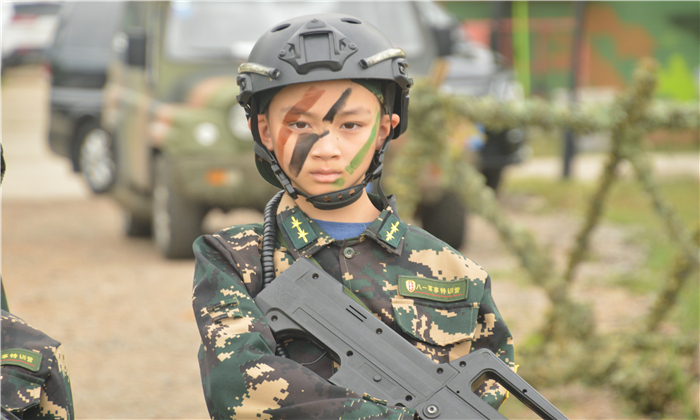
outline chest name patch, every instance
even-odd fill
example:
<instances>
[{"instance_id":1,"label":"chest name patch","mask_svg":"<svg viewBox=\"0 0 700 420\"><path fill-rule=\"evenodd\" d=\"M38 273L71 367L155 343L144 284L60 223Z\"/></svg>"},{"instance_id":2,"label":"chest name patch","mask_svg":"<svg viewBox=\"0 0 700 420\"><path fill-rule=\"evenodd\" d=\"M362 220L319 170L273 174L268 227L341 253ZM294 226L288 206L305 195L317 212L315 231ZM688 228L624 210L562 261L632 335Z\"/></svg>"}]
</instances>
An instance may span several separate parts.
<instances>
[{"instance_id":1,"label":"chest name patch","mask_svg":"<svg viewBox=\"0 0 700 420\"><path fill-rule=\"evenodd\" d=\"M399 276L399 293L405 297L414 297L443 302L452 302L466 299L468 290L468 284L467 280L460 280L448 282L418 277L412 276Z\"/></svg>"},{"instance_id":2,"label":"chest name patch","mask_svg":"<svg viewBox=\"0 0 700 420\"><path fill-rule=\"evenodd\" d=\"M25 368L31 371L35 372L39 370L42 358L41 353L24 349L3 349L1 355L0 365L13 365Z\"/></svg>"}]
</instances>

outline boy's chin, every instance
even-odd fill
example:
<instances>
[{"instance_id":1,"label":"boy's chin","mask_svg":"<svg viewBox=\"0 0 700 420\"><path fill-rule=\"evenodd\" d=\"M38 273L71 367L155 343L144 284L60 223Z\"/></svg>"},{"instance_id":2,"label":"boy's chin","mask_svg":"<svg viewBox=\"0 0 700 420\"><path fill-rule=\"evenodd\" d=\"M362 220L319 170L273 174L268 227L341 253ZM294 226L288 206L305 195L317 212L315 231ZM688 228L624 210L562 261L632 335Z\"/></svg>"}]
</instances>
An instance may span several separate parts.
<instances>
[{"instance_id":1,"label":"boy's chin","mask_svg":"<svg viewBox=\"0 0 700 420\"><path fill-rule=\"evenodd\" d=\"M358 181L353 184L327 183L316 183L312 185L307 188L301 188L296 185L296 188L304 192L310 196L320 195L333 193L343 189L351 187L360 183L362 181ZM359 187L357 189L361 192L363 188Z\"/></svg>"}]
</instances>

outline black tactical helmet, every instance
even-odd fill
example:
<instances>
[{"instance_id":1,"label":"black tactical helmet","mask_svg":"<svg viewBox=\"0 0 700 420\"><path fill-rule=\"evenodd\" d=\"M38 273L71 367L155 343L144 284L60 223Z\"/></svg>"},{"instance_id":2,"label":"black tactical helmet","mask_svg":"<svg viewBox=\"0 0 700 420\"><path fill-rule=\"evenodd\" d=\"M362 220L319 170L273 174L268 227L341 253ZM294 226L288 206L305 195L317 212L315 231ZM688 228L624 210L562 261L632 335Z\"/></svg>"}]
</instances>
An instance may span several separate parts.
<instances>
[{"instance_id":1,"label":"black tactical helmet","mask_svg":"<svg viewBox=\"0 0 700 420\"><path fill-rule=\"evenodd\" d=\"M396 138L407 129L408 93L413 81L407 74L408 63L402 50L394 47L385 35L374 26L350 15L329 13L303 16L287 20L269 30L257 41L246 62L239 67L237 80L241 93L236 97L250 119L252 133L255 140L256 165L263 178L273 185L284 189L294 198L301 194L318 209L333 209L343 207L357 200L362 195L357 193L373 180L380 178L384 154L390 139ZM275 156L260 141L257 124L261 92L299 83L344 79L377 81L383 91L385 111L388 115L396 114L400 115L400 123L384 141L383 147L376 153L363 182L359 185L328 194L310 197L301 191L294 189L279 165Z\"/></svg>"}]
</instances>

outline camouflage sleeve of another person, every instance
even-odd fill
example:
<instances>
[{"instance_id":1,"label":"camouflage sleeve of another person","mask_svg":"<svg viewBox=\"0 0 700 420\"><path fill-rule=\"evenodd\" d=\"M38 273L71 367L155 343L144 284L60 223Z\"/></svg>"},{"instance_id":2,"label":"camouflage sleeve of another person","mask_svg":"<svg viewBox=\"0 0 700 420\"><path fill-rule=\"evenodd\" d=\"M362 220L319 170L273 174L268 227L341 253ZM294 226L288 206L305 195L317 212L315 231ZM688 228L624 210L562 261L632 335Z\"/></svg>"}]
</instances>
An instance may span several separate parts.
<instances>
[{"instance_id":1,"label":"camouflage sleeve of another person","mask_svg":"<svg viewBox=\"0 0 700 420\"><path fill-rule=\"evenodd\" d=\"M471 351L486 348L492 351L512 369L515 370L513 341L512 336L504 320L498 310L492 296L491 289L491 280L488 276L485 283L484 293L480 305L474 339L472 343ZM492 380L487 380L476 392L481 395L481 398L497 409L498 409L507 397L507 392L504 387Z\"/></svg>"},{"instance_id":2,"label":"camouflage sleeve of another person","mask_svg":"<svg viewBox=\"0 0 700 420\"><path fill-rule=\"evenodd\" d=\"M218 235L206 235L195 241L194 250L196 260L193 293L193 306L202 342L198 356L204 393L209 413L213 419L249 418L274 419L404 419L413 417L413 411L371 402L345 388L334 385L294 361L274 355L275 340L261 312L249 294L246 284L256 293L259 286L251 286L251 275L259 271L259 249L260 233L252 226L242 226L226 233L231 238L236 238L234 248L223 244L224 239ZM247 262L244 256L258 255ZM259 277L255 274L255 283Z\"/></svg>"},{"instance_id":3,"label":"camouflage sleeve of another person","mask_svg":"<svg viewBox=\"0 0 700 420\"><path fill-rule=\"evenodd\" d=\"M74 413L70 381L59 342L30 326L23 320L3 310L1 318L2 326L2 352L1 367L2 406L20 418L28 419L69 420L74 418Z\"/></svg>"}]
</instances>

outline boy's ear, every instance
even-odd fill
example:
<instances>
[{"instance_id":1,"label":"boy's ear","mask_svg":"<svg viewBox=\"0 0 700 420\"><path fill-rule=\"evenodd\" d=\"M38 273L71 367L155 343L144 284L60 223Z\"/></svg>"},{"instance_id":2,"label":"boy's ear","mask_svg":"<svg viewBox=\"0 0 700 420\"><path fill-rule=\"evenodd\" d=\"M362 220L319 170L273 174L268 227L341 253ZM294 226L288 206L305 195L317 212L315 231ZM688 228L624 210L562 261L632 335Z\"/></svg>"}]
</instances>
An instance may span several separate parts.
<instances>
[{"instance_id":1,"label":"boy's ear","mask_svg":"<svg viewBox=\"0 0 700 420\"><path fill-rule=\"evenodd\" d=\"M380 149L384 141L391 131L391 128L396 128L400 121L400 116L396 114L392 114L391 118L387 115L382 116L382 118L377 138L376 150Z\"/></svg>"},{"instance_id":2,"label":"boy's ear","mask_svg":"<svg viewBox=\"0 0 700 420\"><path fill-rule=\"evenodd\" d=\"M270 151L274 151L272 138L270 134L270 131L266 116L263 114L257 114L258 122L258 130L261 141L264 146ZM251 125L249 119L248 124L250 128Z\"/></svg>"},{"instance_id":3,"label":"boy's ear","mask_svg":"<svg viewBox=\"0 0 700 420\"><path fill-rule=\"evenodd\" d=\"M391 123L392 121L392 127L395 128L397 127L400 121L400 116L397 114L392 114Z\"/></svg>"}]
</instances>

